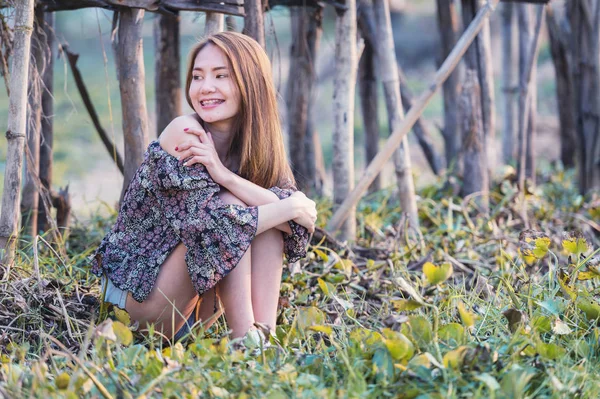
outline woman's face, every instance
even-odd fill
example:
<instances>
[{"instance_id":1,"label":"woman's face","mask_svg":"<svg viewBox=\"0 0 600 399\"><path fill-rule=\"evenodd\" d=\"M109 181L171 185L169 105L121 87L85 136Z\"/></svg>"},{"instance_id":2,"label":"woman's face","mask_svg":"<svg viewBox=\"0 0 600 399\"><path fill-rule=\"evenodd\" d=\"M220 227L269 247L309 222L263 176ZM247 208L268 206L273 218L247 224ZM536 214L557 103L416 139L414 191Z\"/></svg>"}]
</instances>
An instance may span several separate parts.
<instances>
[{"instance_id":1,"label":"woman's face","mask_svg":"<svg viewBox=\"0 0 600 399\"><path fill-rule=\"evenodd\" d=\"M192 74L192 79L189 90L189 95L194 109L201 119L220 130L230 130L234 120L240 110L240 94L233 77L227 57L221 49L214 45L209 43L198 53L195 59Z\"/></svg>"}]
</instances>

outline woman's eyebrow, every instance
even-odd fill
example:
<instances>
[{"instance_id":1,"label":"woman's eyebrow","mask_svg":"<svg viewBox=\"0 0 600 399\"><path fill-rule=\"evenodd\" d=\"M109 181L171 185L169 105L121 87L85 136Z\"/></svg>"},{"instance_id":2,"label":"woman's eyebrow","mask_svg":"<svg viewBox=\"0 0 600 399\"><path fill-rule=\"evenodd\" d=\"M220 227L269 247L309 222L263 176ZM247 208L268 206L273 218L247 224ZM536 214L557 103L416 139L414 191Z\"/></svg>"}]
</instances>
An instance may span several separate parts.
<instances>
[{"instance_id":1,"label":"woman's eyebrow","mask_svg":"<svg viewBox=\"0 0 600 399\"><path fill-rule=\"evenodd\" d=\"M212 71L225 70L226 70L229 68L225 66L219 66L217 67L212 68ZM204 71L204 69L200 67L194 67L193 70L196 71Z\"/></svg>"}]
</instances>

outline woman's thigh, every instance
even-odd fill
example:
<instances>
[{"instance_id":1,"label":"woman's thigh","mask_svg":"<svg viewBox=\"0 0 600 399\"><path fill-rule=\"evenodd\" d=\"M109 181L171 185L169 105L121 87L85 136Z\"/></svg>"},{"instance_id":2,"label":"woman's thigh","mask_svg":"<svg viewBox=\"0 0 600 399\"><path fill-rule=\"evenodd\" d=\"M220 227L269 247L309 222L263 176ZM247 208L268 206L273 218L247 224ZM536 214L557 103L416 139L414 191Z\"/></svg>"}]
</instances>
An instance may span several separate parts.
<instances>
[{"instance_id":1,"label":"woman's thigh","mask_svg":"<svg viewBox=\"0 0 600 399\"><path fill-rule=\"evenodd\" d=\"M161 267L155 284L147 299L141 303L128 296L126 304L126 309L133 320L139 321L140 327L144 328L146 323L154 323L159 324L158 329L168 336L179 329L191 314L195 307L198 297L191 281L185 260L186 247L180 242L167 258Z\"/></svg>"}]
</instances>

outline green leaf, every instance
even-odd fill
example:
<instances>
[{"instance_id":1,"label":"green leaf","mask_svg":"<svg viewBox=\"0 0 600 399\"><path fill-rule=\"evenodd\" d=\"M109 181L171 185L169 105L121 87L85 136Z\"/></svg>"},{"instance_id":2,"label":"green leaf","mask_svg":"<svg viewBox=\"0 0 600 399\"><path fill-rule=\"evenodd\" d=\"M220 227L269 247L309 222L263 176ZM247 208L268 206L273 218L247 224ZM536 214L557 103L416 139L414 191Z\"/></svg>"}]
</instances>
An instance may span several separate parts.
<instances>
[{"instance_id":1,"label":"green leaf","mask_svg":"<svg viewBox=\"0 0 600 399\"><path fill-rule=\"evenodd\" d=\"M544 233L532 230L523 230L519 236L519 250L524 257L526 262L530 265L534 260L541 259L547 254L551 242L549 237Z\"/></svg>"},{"instance_id":2,"label":"green leaf","mask_svg":"<svg viewBox=\"0 0 600 399\"><path fill-rule=\"evenodd\" d=\"M540 356L546 359L552 360L556 360L562 358L566 353L566 349L557 345L553 343L546 343L539 340L536 344L536 349Z\"/></svg>"},{"instance_id":3,"label":"green leaf","mask_svg":"<svg viewBox=\"0 0 600 399\"><path fill-rule=\"evenodd\" d=\"M439 334L440 339L450 344L451 343L454 345L460 345L464 343L464 328L461 324L455 323L450 323L440 327L438 334Z\"/></svg>"},{"instance_id":4,"label":"green leaf","mask_svg":"<svg viewBox=\"0 0 600 399\"><path fill-rule=\"evenodd\" d=\"M313 248L313 252L322 260L326 263L329 259L328 255L323 251L319 249L315 248Z\"/></svg>"},{"instance_id":5,"label":"green leaf","mask_svg":"<svg viewBox=\"0 0 600 399\"><path fill-rule=\"evenodd\" d=\"M298 328L303 331L312 326L317 325L324 325L325 319L323 312L319 309L315 307L302 307L298 309L298 313L297 320Z\"/></svg>"},{"instance_id":6,"label":"green leaf","mask_svg":"<svg viewBox=\"0 0 600 399\"><path fill-rule=\"evenodd\" d=\"M447 352L443 357L443 363L445 368L459 369L463 363L464 357L468 348L467 346L462 346L454 350Z\"/></svg>"},{"instance_id":7,"label":"green leaf","mask_svg":"<svg viewBox=\"0 0 600 399\"><path fill-rule=\"evenodd\" d=\"M431 324L428 319L422 316L418 315L409 316L408 325L410 325L410 329L412 336L420 347L423 347L431 342L433 334L432 328Z\"/></svg>"},{"instance_id":8,"label":"green leaf","mask_svg":"<svg viewBox=\"0 0 600 399\"><path fill-rule=\"evenodd\" d=\"M319 325L313 325L315 326L310 326L309 329L310 330L326 334L327 335L332 335L333 331L332 327L331 326Z\"/></svg>"},{"instance_id":9,"label":"green leaf","mask_svg":"<svg viewBox=\"0 0 600 399\"><path fill-rule=\"evenodd\" d=\"M487 373L483 373L474 377L475 379L480 381L486 384L486 385L490 391L494 391L500 389L500 385L496 379L491 375Z\"/></svg>"},{"instance_id":10,"label":"green leaf","mask_svg":"<svg viewBox=\"0 0 600 399\"><path fill-rule=\"evenodd\" d=\"M533 318L533 327L535 331L542 334L544 333L548 333L552 331L552 323L549 317L545 316L538 316Z\"/></svg>"},{"instance_id":11,"label":"green leaf","mask_svg":"<svg viewBox=\"0 0 600 399\"><path fill-rule=\"evenodd\" d=\"M428 281L430 285L436 285L441 283L445 281L452 275L453 271L452 265L449 263L444 263L441 265L439 267L430 262L426 262L423 266L423 272Z\"/></svg>"},{"instance_id":12,"label":"green leaf","mask_svg":"<svg viewBox=\"0 0 600 399\"><path fill-rule=\"evenodd\" d=\"M567 252L576 256L579 256L583 254L588 251L589 247L587 241L583 236L581 232L577 231L563 233L563 239L562 243L563 247Z\"/></svg>"},{"instance_id":13,"label":"green leaf","mask_svg":"<svg viewBox=\"0 0 600 399\"><path fill-rule=\"evenodd\" d=\"M130 346L133 341L133 335L127 326L119 321L115 321L113 324L113 330L118 342L125 346Z\"/></svg>"},{"instance_id":14,"label":"green leaf","mask_svg":"<svg viewBox=\"0 0 600 399\"><path fill-rule=\"evenodd\" d=\"M577 307L584 312L587 318L591 320L595 320L600 318L600 306L596 302L589 299L580 297L577 302Z\"/></svg>"},{"instance_id":15,"label":"green leaf","mask_svg":"<svg viewBox=\"0 0 600 399\"><path fill-rule=\"evenodd\" d=\"M320 278L319 277L317 281L319 286L322 291L326 296L330 296L332 291L336 291L335 290L331 285Z\"/></svg>"},{"instance_id":16,"label":"green leaf","mask_svg":"<svg viewBox=\"0 0 600 399\"><path fill-rule=\"evenodd\" d=\"M120 322L126 326L129 326L131 323L131 319L129 313L124 309L122 309L116 306L113 306L113 311L115 315L116 320Z\"/></svg>"},{"instance_id":17,"label":"green leaf","mask_svg":"<svg viewBox=\"0 0 600 399\"><path fill-rule=\"evenodd\" d=\"M381 348L376 350L373 356L372 363L374 370L378 380L385 379L391 379L394 374L394 365L393 360L388 350Z\"/></svg>"},{"instance_id":18,"label":"green leaf","mask_svg":"<svg viewBox=\"0 0 600 399\"><path fill-rule=\"evenodd\" d=\"M458 307L459 315L463 324L467 327L473 327L477 318L477 317L474 313L470 312L467 310L462 302L458 302Z\"/></svg>"},{"instance_id":19,"label":"green leaf","mask_svg":"<svg viewBox=\"0 0 600 399\"><path fill-rule=\"evenodd\" d=\"M414 300L408 299L409 300L403 299L399 299L401 300L391 300L392 305L393 305L395 310L398 311L412 311L422 307L422 304Z\"/></svg>"},{"instance_id":20,"label":"green leaf","mask_svg":"<svg viewBox=\"0 0 600 399\"><path fill-rule=\"evenodd\" d=\"M510 332L515 333L521 327L526 325L528 321L528 317L526 313L522 311L515 309L510 308L503 312L503 314L508 321Z\"/></svg>"},{"instance_id":21,"label":"green leaf","mask_svg":"<svg viewBox=\"0 0 600 399\"><path fill-rule=\"evenodd\" d=\"M414 354L414 347L411 341L405 336L401 333L387 328L382 331L384 337L384 342L393 359L397 360L410 359Z\"/></svg>"}]
</instances>

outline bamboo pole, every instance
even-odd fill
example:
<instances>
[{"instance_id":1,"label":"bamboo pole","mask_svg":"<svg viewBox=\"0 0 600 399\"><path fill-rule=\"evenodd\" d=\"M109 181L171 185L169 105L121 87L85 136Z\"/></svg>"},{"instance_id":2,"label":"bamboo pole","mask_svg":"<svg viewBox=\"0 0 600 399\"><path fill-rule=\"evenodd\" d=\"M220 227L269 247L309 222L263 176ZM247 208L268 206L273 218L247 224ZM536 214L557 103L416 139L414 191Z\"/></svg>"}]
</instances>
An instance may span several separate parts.
<instances>
[{"instance_id":1,"label":"bamboo pole","mask_svg":"<svg viewBox=\"0 0 600 399\"><path fill-rule=\"evenodd\" d=\"M379 173L387 161L393 154L395 150L420 116L431 99L443 83L457 66L468 47L482 28L484 23L495 9L500 0L490 0L485 6L481 8L452 51L436 73L433 81L429 87L415 102L400 125L390 136L381 150L369 165L354 189L337 209L327 225L326 230L331 231L338 230L347 217L349 212L353 209L370 184Z\"/></svg>"},{"instance_id":2,"label":"bamboo pole","mask_svg":"<svg viewBox=\"0 0 600 399\"><path fill-rule=\"evenodd\" d=\"M7 143L7 154L3 193L2 198L2 211L0 217L0 249L3 250L2 263L10 267L14 259L20 204L21 177L23 162L23 153L26 137L25 133L27 101L27 78L28 74L31 39L33 29L34 7L34 0L26 0L15 3L14 42L10 86L8 128L6 133ZM5 278L9 277L8 269L5 274Z\"/></svg>"},{"instance_id":3,"label":"bamboo pole","mask_svg":"<svg viewBox=\"0 0 600 399\"><path fill-rule=\"evenodd\" d=\"M335 69L333 103L334 120L333 149L334 154L332 168L334 183L333 191L334 197L334 209L339 208L352 190L354 183L354 148L353 139L355 84L357 71L356 26L356 11L355 0L348 0L346 4L347 8L345 11L339 10L336 17L335 34ZM340 238L351 241L355 239L356 232L355 209L353 204L346 208L346 214L352 214L345 223L340 222L338 228L341 227Z\"/></svg>"},{"instance_id":4,"label":"bamboo pole","mask_svg":"<svg viewBox=\"0 0 600 399\"><path fill-rule=\"evenodd\" d=\"M382 81L388 115L390 134L400 127L404 118L404 111L402 107L402 100L400 94L400 82L395 54L394 44L388 0L373 0L374 11L377 28L377 36L376 51L379 71ZM407 214L412 227L419 227L418 212L410 158L410 150L406 135L394 155L395 171L397 182L399 200L402 212Z\"/></svg>"}]
</instances>

